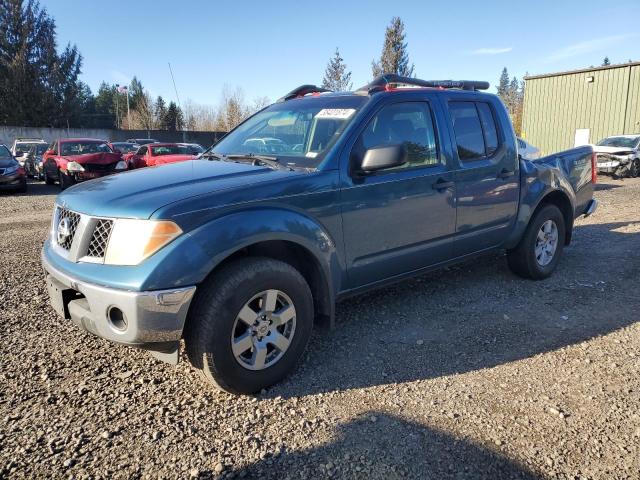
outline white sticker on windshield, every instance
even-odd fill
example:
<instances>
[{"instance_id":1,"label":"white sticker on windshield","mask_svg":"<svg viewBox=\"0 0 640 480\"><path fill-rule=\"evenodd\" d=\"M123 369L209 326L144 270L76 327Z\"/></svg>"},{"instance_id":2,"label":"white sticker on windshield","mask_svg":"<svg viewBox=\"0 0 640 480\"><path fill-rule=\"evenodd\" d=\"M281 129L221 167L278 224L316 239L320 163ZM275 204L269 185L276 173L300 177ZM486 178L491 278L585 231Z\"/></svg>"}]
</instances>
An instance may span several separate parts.
<instances>
[{"instance_id":1,"label":"white sticker on windshield","mask_svg":"<svg viewBox=\"0 0 640 480\"><path fill-rule=\"evenodd\" d=\"M309 151L304 155L309 158L315 158L318 154L318 152Z\"/></svg>"},{"instance_id":2,"label":"white sticker on windshield","mask_svg":"<svg viewBox=\"0 0 640 480\"><path fill-rule=\"evenodd\" d=\"M346 119L350 117L355 111L355 109L321 109L315 116L315 118L320 118L341 119Z\"/></svg>"}]
</instances>

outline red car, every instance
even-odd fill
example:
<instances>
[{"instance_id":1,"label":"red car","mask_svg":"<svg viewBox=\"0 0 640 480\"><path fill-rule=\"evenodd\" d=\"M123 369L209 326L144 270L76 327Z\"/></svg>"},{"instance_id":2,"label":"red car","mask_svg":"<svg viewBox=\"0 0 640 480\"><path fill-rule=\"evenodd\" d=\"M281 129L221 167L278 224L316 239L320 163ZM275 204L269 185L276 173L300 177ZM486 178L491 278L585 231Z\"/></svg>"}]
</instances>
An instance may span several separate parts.
<instances>
[{"instance_id":1,"label":"red car","mask_svg":"<svg viewBox=\"0 0 640 480\"><path fill-rule=\"evenodd\" d=\"M104 140L84 138L67 138L54 141L43 155L44 178L46 183L51 185L58 181L62 190L80 181L96 178L126 170L127 166L120 153L115 153Z\"/></svg>"},{"instance_id":2,"label":"red car","mask_svg":"<svg viewBox=\"0 0 640 480\"><path fill-rule=\"evenodd\" d=\"M198 157L191 153L191 149L185 145L173 143L155 143L144 145L139 148L136 153L132 155L127 159L129 169L148 167L177 162L195 159Z\"/></svg>"}]
</instances>

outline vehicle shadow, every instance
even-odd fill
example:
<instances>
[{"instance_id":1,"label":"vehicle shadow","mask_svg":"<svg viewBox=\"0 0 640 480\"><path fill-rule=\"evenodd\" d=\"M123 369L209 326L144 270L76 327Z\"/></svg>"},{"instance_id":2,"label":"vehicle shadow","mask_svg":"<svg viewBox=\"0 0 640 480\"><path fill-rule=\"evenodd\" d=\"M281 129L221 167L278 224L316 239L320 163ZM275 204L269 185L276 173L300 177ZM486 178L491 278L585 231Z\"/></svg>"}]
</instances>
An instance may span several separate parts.
<instances>
[{"instance_id":1,"label":"vehicle shadow","mask_svg":"<svg viewBox=\"0 0 640 480\"><path fill-rule=\"evenodd\" d=\"M316 332L300 368L288 379L266 392L266 396L293 396L434 378L492 367L557 349L603 335L632 324L638 320L636 312L640 310L640 255L627 255L640 247L639 221L576 226L573 245L567 248L556 273L548 279L538 282L521 279L509 272L504 255L496 254L345 301L338 305L335 330Z\"/></svg>"},{"instance_id":2,"label":"vehicle shadow","mask_svg":"<svg viewBox=\"0 0 640 480\"><path fill-rule=\"evenodd\" d=\"M301 478L398 479L414 478L427 479L533 479L540 477L526 468L501 454L444 433L387 413L370 412L349 423L337 426L336 440L314 449L298 451L285 451L233 472L236 478L263 479ZM313 427L307 427L312 435Z\"/></svg>"}]
</instances>

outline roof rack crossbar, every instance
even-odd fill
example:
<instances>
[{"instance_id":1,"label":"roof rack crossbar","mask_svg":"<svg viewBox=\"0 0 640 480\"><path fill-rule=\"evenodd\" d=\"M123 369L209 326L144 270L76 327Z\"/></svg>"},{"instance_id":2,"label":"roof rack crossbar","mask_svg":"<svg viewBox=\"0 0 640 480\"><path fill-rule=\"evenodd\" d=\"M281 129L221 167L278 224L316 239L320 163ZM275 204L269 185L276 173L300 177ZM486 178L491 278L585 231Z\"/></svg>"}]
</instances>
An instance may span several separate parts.
<instances>
[{"instance_id":1,"label":"roof rack crossbar","mask_svg":"<svg viewBox=\"0 0 640 480\"><path fill-rule=\"evenodd\" d=\"M298 87L288 93L279 99L278 99L277 103L279 103L296 98L304 96L308 94L317 93L330 92L330 90L320 87L314 85L306 84Z\"/></svg>"},{"instance_id":2,"label":"roof rack crossbar","mask_svg":"<svg viewBox=\"0 0 640 480\"><path fill-rule=\"evenodd\" d=\"M491 84L485 81L453 80L424 80L392 74L386 74L378 77L368 84L360 88L358 91L367 91L371 93L383 90L391 85L405 85L421 87L449 89L478 90L487 90Z\"/></svg>"}]
</instances>

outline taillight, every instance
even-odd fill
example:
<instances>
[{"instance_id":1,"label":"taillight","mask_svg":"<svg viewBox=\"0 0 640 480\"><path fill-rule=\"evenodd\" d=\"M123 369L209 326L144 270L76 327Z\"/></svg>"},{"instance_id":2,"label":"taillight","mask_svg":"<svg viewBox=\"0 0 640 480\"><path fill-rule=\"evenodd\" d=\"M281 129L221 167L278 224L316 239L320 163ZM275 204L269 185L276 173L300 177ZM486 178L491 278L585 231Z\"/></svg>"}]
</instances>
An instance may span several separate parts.
<instances>
[{"instance_id":1,"label":"taillight","mask_svg":"<svg viewBox=\"0 0 640 480\"><path fill-rule=\"evenodd\" d=\"M597 183L598 176L597 175L597 156L596 152L592 152L591 163L592 173L591 180L593 184Z\"/></svg>"}]
</instances>

